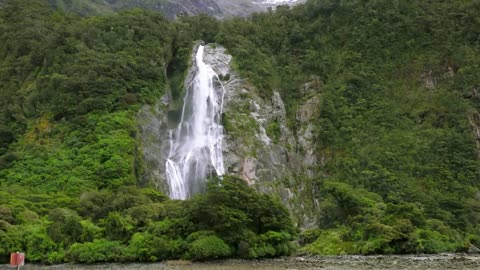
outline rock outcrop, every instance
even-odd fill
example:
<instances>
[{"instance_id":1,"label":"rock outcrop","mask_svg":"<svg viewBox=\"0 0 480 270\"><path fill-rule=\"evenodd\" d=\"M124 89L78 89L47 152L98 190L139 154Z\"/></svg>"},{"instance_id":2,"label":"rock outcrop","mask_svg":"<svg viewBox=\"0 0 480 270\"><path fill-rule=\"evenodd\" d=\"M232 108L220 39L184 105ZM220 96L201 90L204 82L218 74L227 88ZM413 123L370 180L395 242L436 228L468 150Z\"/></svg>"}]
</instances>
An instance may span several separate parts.
<instances>
[{"instance_id":1,"label":"rock outcrop","mask_svg":"<svg viewBox=\"0 0 480 270\"><path fill-rule=\"evenodd\" d=\"M259 191L278 194L282 200L290 209L300 226L307 227L312 226L315 222L314 214L317 206L312 193L312 178L314 169L317 165L317 159L314 153L313 125L309 122L319 113L321 96L314 88L318 87L318 83L311 82L303 87L309 97L299 109L299 130L297 134L288 126L285 106L280 94L275 91L270 99L264 99L259 96L255 88L237 74L230 66L231 57L227 55L224 48L219 46L206 46L205 51L205 61L224 79L220 82L225 90L223 122L226 132L224 144L224 160L227 173L237 175Z\"/></svg>"},{"instance_id":2,"label":"rock outcrop","mask_svg":"<svg viewBox=\"0 0 480 270\"><path fill-rule=\"evenodd\" d=\"M473 111L469 116L469 121L472 128L475 140L476 140L477 150L478 159L480 160L480 113L477 111Z\"/></svg>"},{"instance_id":3,"label":"rock outcrop","mask_svg":"<svg viewBox=\"0 0 480 270\"><path fill-rule=\"evenodd\" d=\"M143 155L143 184L152 183L158 188L164 191L168 191L168 186L165 180L165 164L169 149L169 138L167 113L168 95L165 95L160 103L155 106L145 105L138 114L137 118L140 128L141 148Z\"/></svg>"},{"instance_id":4,"label":"rock outcrop","mask_svg":"<svg viewBox=\"0 0 480 270\"><path fill-rule=\"evenodd\" d=\"M91 0L83 0L81 6L75 1L58 0L60 1L48 0L54 8L60 8L66 11L78 13L82 15L96 15L103 13L115 12L127 9L140 8L155 10L163 13L167 17L171 19L184 15L195 15L204 14L221 19L236 16L247 16L253 13L265 11L277 5L293 5L305 2L305 0L148 0L107 0L103 1ZM0 0L0 6L3 2Z\"/></svg>"},{"instance_id":5,"label":"rock outcrop","mask_svg":"<svg viewBox=\"0 0 480 270\"><path fill-rule=\"evenodd\" d=\"M287 123L286 109L280 93L274 91L272 97L267 99L261 98L257 93L256 88L240 77L231 67L232 58L222 46L206 45L204 52L204 62L212 67L217 74L216 88L224 94L222 119L225 130L225 135L223 144L224 164L227 174L236 175L261 192L278 194L302 227L310 227L315 225L315 216L317 205L313 195L313 186L312 179L317 167L317 158L315 154L314 127L312 120L318 116L321 98L317 78L305 84L301 90L305 92L305 102L298 107L296 128L292 129ZM138 115L142 141L142 150L144 157L144 181L153 183L162 190L168 191L165 172L165 164L169 151L169 131L173 124L169 124L169 117L175 106L168 94L162 97L157 106L145 106ZM184 82L185 87L190 85L195 75L196 70L195 63L193 63Z\"/></svg>"}]
</instances>

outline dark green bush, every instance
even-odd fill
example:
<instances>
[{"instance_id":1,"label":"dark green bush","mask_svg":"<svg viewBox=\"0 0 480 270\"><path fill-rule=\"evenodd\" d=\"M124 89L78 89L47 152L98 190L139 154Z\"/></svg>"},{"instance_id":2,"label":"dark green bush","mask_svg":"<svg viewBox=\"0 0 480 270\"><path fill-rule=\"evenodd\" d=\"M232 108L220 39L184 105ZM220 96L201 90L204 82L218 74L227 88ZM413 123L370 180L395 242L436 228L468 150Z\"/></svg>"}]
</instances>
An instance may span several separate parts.
<instances>
[{"instance_id":1,"label":"dark green bush","mask_svg":"<svg viewBox=\"0 0 480 270\"><path fill-rule=\"evenodd\" d=\"M96 239L92 242L78 243L73 244L70 248L68 252L68 257L70 261L80 263L85 263L114 262L125 261L125 248L120 241L109 241L105 239Z\"/></svg>"},{"instance_id":2,"label":"dark green bush","mask_svg":"<svg viewBox=\"0 0 480 270\"><path fill-rule=\"evenodd\" d=\"M198 261L210 260L214 259L218 259L227 257L231 255L231 251L229 246L220 238L214 235L209 235L211 236L206 236L200 237L192 242L189 246L189 251L188 256L192 259Z\"/></svg>"}]
</instances>

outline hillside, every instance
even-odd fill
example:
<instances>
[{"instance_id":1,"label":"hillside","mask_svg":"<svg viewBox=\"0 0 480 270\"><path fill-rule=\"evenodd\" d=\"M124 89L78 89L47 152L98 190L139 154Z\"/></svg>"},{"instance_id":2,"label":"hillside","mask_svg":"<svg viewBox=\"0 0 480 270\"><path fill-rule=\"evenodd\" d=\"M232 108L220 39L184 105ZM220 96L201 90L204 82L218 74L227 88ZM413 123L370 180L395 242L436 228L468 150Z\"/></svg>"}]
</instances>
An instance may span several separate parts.
<instances>
[{"instance_id":1,"label":"hillside","mask_svg":"<svg viewBox=\"0 0 480 270\"><path fill-rule=\"evenodd\" d=\"M178 16L189 15L199 15L201 14L213 16L217 18L226 18L234 16L247 16L253 13L264 11L268 8L278 5L293 5L305 1L303 0L244 0L202 0L198 1L192 0L113 0L106 1L92 0L48 0L52 6L63 11L73 12L82 15L94 15L109 14L124 10L135 8L140 8L158 11L170 18L174 18Z\"/></svg>"},{"instance_id":2,"label":"hillside","mask_svg":"<svg viewBox=\"0 0 480 270\"><path fill-rule=\"evenodd\" d=\"M111 13L96 2L79 2L108 15L85 17L53 10L49 2L37 0L11 0L0 5L0 99L0 261L5 261L12 250L25 250L29 261L57 263L67 261L87 263L110 261L153 261L181 258L204 260L224 257L261 258L292 254L295 248L292 241L297 238L300 251L315 254L378 254L433 253L466 251L472 245L480 246L480 77L480 38L479 3L474 1L401 2L393 4L389 1L311 1L293 8L279 7L276 11L220 21L204 15L167 20L160 13L137 9ZM261 173L254 189L272 192L268 196L249 188L237 175L225 176L222 183L212 178L206 193L185 201L168 200L156 179L151 177L145 160L139 112L149 106L170 114L181 98L196 40L222 45L233 58L233 76L242 82L240 100L225 111L223 118L227 136L239 139L243 151L260 161L262 148L247 142L259 128L238 115L251 115L253 101L264 102L272 100L270 106L285 107L281 115L258 110L268 120L264 131L285 161L282 169ZM287 205L291 213L279 202L292 195L273 192L279 184L294 191L298 183L302 184L301 202ZM294 170L296 156L311 157L312 162L301 172ZM298 205L314 222L302 225ZM309 129L308 150L298 142ZM169 109L162 105L161 97L167 95L172 99ZM279 176L284 169L290 172ZM232 78L223 78L227 84Z\"/></svg>"},{"instance_id":3,"label":"hillside","mask_svg":"<svg viewBox=\"0 0 480 270\"><path fill-rule=\"evenodd\" d=\"M366 3L359 1L322 3L311 1L290 11L282 8L272 15L255 15L251 22L231 21L224 23L222 31L217 37L218 42L225 45L234 56L242 73L251 79L266 96L273 89L278 89L285 101L291 124L298 130L298 123L295 119L302 99L309 99L298 87L316 77L320 82L321 107L316 117L314 129L316 155L321 162L314 183L314 197L319 200L321 231L311 231L318 239L305 250L324 254L345 253L412 252L437 252L441 250L454 250L465 243L459 239L466 236L469 240L478 237L478 136L471 132L478 128L478 90L479 80L474 74L480 65L477 55L479 48L478 24L473 11L480 9L477 4L454 4L448 0L434 3L400 3L392 8L387 2Z\"/></svg>"}]
</instances>

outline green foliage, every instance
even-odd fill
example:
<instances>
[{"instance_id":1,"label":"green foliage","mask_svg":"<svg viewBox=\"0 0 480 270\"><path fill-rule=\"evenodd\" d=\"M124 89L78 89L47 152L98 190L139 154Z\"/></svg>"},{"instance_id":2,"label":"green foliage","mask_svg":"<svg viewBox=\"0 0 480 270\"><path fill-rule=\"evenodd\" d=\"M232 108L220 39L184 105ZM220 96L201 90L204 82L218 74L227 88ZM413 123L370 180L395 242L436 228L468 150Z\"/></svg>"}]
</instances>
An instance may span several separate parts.
<instances>
[{"instance_id":1,"label":"green foliage","mask_svg":"<svg viewBox=\"0 0 480 270\"><path fill-rule=\"evenodd\" d=\"M206 236L200 237L191 243L189 249L189 257L194 260L202 261L206 260L217 259L228 257L231 253L230 248L220 237L213 235L209 235L211 236Z\"/></svg>"},{"instance_id":2,"label":"green foliage","mask_svg":"<svg viewBox=\"0 0 480 270\"><path fill-rule=\"evenodd\" d=\"M8 192L0 191L0 237L0 261L7 262L10 251L25 251L30 262L57 263L69 262L84 263L131 261L150 262L186 258L197 260L208 260L234 256L244 258L256 258L289 255L294 251L293 244L295 230L287 210L278 201L267 195L258 194L241 180L234 177L225 176L223 180L211 179L206 192L190 200L184 201L165 200L165 196L151 190L125 187L112 191L86 192L80 195L81 199L59 208L57 203L44 203L66 200L61 193L40 196L33 191L13 186L9 187Z\"/></svg>"},{"instance_id":3,"label":"green foliage","mask_svg":"<svg viewBox=\"0 0 480 270\"><path fill-rule=\"evenodd\" d=\"M117 16L82 18L53 12L43 1L23 1L8 1L0 11L3 23L2 39L6 41L0 48L0 60L5 69L0 70L1 92L0 131L3 136L1 142L0 176L5 183L17 183L37 187L43 191L63 190L75 194L85 189L100 188L115 188L136 182L135 162L138 143L136 139L137 127L135 121L136 113L141 103L153 103L164 92L167 81L163 68L170 62L173 36L170 25L160 14L136 10L123 13ZM14 77L16 64L22 66L22 74ZM16 18L31 18L20 22Z\"/></svg>"},{"instance_id":4,"label":"green foliage","mask_svg":"<svg viewBox=\"0 0 480 270\"><path fill-rule=\"evenodd\" d=\"M191 216L194 224L201 230L211 230L231 247L238 256L245 258L255 258L279 256L291 254L294 250L290 243L295 235L295 230L288 212L282 204L270 196L256 193L242 180L234 177L224 176L222 180L214 179L209 180L206 196L199 196L193 199ZM262 249L270 248L270 252L258 251ZM188 236L195 239L197 234Z\"/></svg>"},{"instance_id":5,"label":"green foliage","mask_svg":"<svg viewBox=\"0 0 480 270\"><path fill-rule=\"evenodd\" d=\"M80 222L81 218L74 212L72 210L60 208L57 208L52 210L48 216L49 219L52 223L47 226L47 232L50 238L54 241L58 243L63 243L64 246L67 247L76 242L83 242L82 236L86 233L84 233L84 228Z\"/></svg>"},{"instance_id":6,"label":"green foliage","mask_svg":"<svg viewBox=\"0 0 480 270\"><path fill-rule=\"evenodd\" d=\"M130 239L133 229L134 229L133 222L130 216L123 216L118 212L110 212L106 219L102 220L101 224L105 229L105 234L108 240L117 240L125 242Z\"/></svg>"},{"instance_id":7,"label":"green foliage","mask_svg":"<svg viewBox=\"0 0 480 270\"><path fill-rule=\"evenodd\" d=\"M462 251L465 247L466 232L474 232L480 217L478 209L479 172L478 149L472 136L469 117L478 107L478 98L472 97L472 90L478 88L480 81L473 71L480 72L478 38L468 34L477 23L471 10L479 4L460 1L414 2L368 1L311 1L294 8L284 7L265 14L255 14L249 20L235 19L223 22L216 38L233 56L239 73L248 79L264 97L270 97L273 89L280 91L286 106L288 121L296 129L299 124L296 119L297 107L309 99L313 93L305 91L305 86L318 78L321 82L319 87L309 90L321 95L320 111L312 121L316 155L322 162L315 177L313 195L319 203L317 240L315 235L309 237L304 250L320 254L358 253L363 254L437 252ZM275 140L278 129L273 121L267 127L267 134ZM442 225L431 227L432 220Z\"/></svg>"},{"instance_id":8,"label":"green foliage","mask_svg":"<svg viewBox=\"0 0 480 270\"><path fill-rule=\"evenodd\" d=\"M137 233L133 235L128 246L126 250L126 256L132 260L145 261L156 261L159 259L154 254L157 249L158 245L155 238L152 234L146 232L144 233Z\"/></svg>"},{"instance_id":9,"label":"green foliage","mask_svg":"<svg viewBox=\"0 0 480 270\"><path fill-rule=\"evenodd\" d=\"M267 125L266 130L267 135L271 138L274 143L279 143L279 142L281 135L280 125L279 125L278 121L272 121Z\"/></svg>"},{"instance_id":10,"label":"green foliage","mask_svg":"<svg viewBox=\"0 0 480 270\"><path fill-rule=\"evenodd\" d=\"M72 261L82 263L109 262L120 261L124 258L124 248L119 241L109 241L105 239L96 239L92 242L81 243L76 243L71 246L68 253L69 259Z\"/></svg>"},{"instance_id":11,"label":"green foliage","mask_svg":"<svg viewBox=\"0 0 480 270\"><path fill-rule=\"evenodd\" d=\"M303 87L314 78L320 82L315 94L321 95L320 111L312 121L316 155L322 161L312 182L313 199L320 204L317 228L302 234L302 250L317 254L431 253L464 251L470 244L480 244L479 160L469 118L479 107L478 93L480 65L478 1L360 1L311 1L294 8L280 7L275 11L220 22L207 16L183 17L171 22L154 12L133 10L110 16L84 17L54 11L45 0L8 0L0 6L0 210L0 262L6 262L10 251L26 251L28 261L58 263L67 261L86 263L118 261L152 261L185 258L202 260L226 257L257 258L290 255L294 250L295 228L287 210L276 198L256 193L241 180L228 176L210 181L206 193L184 202L168 200L165 195L151 188L141 188L142 164L136 116L141 105L157 103L160 96L169 90L175 107L183 95L183 84L195 39L220 43L233 55L234 67L251 88L267 99L275 89L280 92L286 106L288 122L296 131L296 108L310 97ZM230 135L244 138L253 137L256 126L249 117L236 119L224 113L223 122ZM65 11L71 8L85 14L106 12L98 2L60 1L54 3ZM265 130L276 143L279 139L279 123L273 120ZM234 109L248 115L248 95L244 95L245 103Z\"/></svg>"},{"instance_id":12,"label":"green foliage","mask_svg":"<svg viewBox=\"0 0 480 270\"><path fill-rule=\"evenodd\" d=\"M62 250L59 252L55 251L48 254L48 257L46 261L49 264L61 264L65 262L66 262L66 256L64 251Z\"/></svg>"}]
</instances>

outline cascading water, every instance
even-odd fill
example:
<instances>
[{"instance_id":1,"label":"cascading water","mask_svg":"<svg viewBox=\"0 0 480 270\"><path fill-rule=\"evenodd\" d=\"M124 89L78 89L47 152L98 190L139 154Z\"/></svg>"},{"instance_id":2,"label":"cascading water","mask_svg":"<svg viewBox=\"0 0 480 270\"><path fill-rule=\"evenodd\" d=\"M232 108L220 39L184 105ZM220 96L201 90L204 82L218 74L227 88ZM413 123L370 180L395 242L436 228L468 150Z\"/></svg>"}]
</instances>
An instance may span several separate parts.
<instances>
[{"instance_id":1,"label":"cascading water","mask_svg":"<svg viewBox=\"0 0 480 270\"><path fill-rule=\"evenodd\" d=\"M214 84L214 79L218 77L211 67L203 62L204 50L204 46L199 46L196 56L196 63L198 70L192 86L187 89L184 99L180 123L175 130L170 131L170 149L168 158L166 164L166 173L169 186L170 196L173 199L186 199L203 190L205 186L205 180L208 175L213 172L220 176L224 174L223 155L222 151L223 127L220 123L223 103L223 87L220 92L216 90Z\"/></svg>"}]
</instances>

